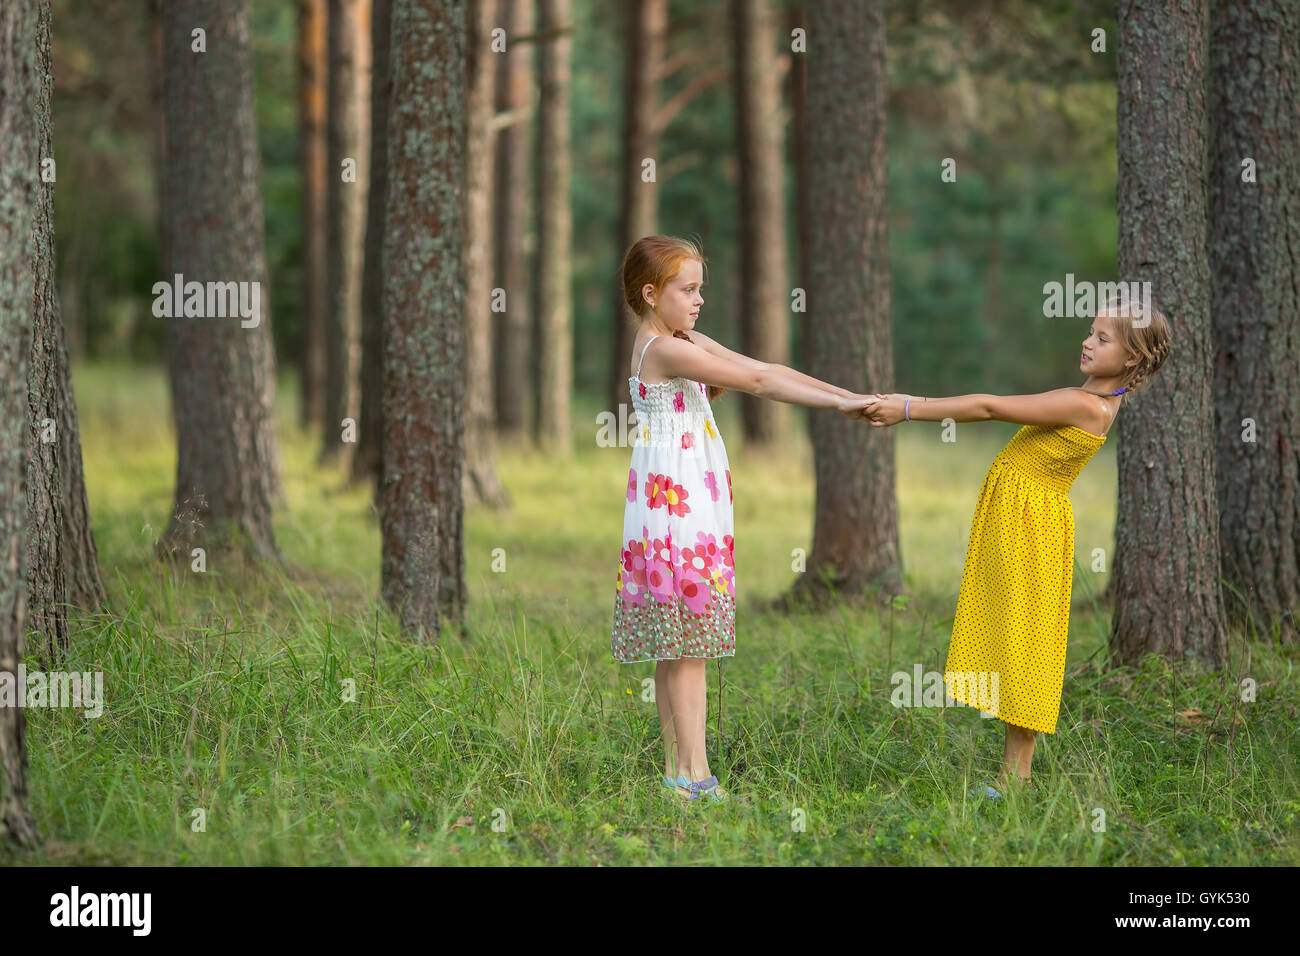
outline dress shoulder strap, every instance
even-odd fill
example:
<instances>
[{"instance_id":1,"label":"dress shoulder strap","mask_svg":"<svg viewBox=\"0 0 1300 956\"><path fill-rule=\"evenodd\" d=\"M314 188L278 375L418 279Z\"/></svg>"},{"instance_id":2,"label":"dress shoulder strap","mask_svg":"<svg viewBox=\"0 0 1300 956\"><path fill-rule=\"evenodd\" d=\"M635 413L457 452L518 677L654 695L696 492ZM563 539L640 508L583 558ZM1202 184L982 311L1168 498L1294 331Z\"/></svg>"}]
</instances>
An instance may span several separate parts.
<instances>
[{"instance_id":1,"label":"dress shoulder strap","mask_svg":"<svg viewBox=\"0 0 1300 956\"><path fill-rule=\"evenodd\" d=\"M658 334L654 335L648 340L643 348L638 365L636 376L639 379L641 368L643 364L645 353L651 343L658 337Z\"/></svg>"}]
</instances>

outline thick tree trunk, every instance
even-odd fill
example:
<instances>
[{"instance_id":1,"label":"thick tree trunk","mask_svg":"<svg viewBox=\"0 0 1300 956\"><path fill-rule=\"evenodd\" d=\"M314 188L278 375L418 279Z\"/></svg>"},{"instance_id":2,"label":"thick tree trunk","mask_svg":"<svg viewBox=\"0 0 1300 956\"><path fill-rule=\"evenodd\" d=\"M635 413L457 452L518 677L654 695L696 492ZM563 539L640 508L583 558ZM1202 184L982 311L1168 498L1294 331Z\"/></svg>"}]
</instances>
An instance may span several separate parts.
<instances>
[{"instance_id":1,"label":"thick tree trunk","mask_svg":"<svg viewBox=\"0 0 1300 956\"><path fill-rule=\"evenodd\" d=\"M344 440L345 418L355 423L359 416L360 319L368 172L368 114L369 6L366 0L329 0L329 54L327 212L329 295L327 324L322 455L349 468L356 442ZM345 180L345 161L352 161L356 173Z\"/></svg>"},{"instance_id":2,"label":"thick tree trunk","mask_svg":"<svg viewBox=\"0 0 1300 956\"><path fill-rule=\"evenodd\" d=\"M26 607L25 554L27 510L25 482L29 427L27 393L28 360L33 326L33 229L37 222L39 201L39 128L36 108L41 96L40 20L49 16L39 0L8 0L0 6L0 366L0 524L0 547L4 552L0 586L0 680L9 686L0 711L0 840L25 846L34 844L39 836L28 806L27 754L25 744L25 711L14 698L19 667L23 662L27 618Z\"/></svg>"},{"instance_id":3,"label":"thick tree trunk","mask_svg":"<svg viewBox=\"0 0 1300 956\"><path fill-rule=\"evenodd\" d=\"M1295 642L1300 634L1295 615L1300 604L1300 366L1300 109L1300 7L1290 0L1260 0L1252 5L1223 3L1212 6L1211 60L1212 124L1209 254L1215 343L1216 466L1222 573L1235 594L1225 596L1229 619L1244 625L1249 619L1268 636L1277 625L1285 641ZM1254 165L1253 178L1242 167L1247 159Z\"/></svg>"},{"instance_id":4,"label":"thick tree trunk","mask_svg":"<svg viewBox=\"0 0 1300 956\"><path fill-rule=\"evenodd\" d=\"M352 466L352 480L371 482L378 499L382 437L383 340L383 251L387 181L386 143L389 99L391 92L389 69L389 48L391 32L391 0L373 0L371 23L370 181L368 190L361 316L361 373L359 434Z\"/></svg>"},{"instance_id":5,"label":"thick tree trunk","mask_svg":"<svg viewBox=\"0 0 1300 956\"><path fill-rule=\"evenodd\" d=\"M325 353L325 332L327 320L327 243L326 224L328 157L326 138L328 51L328 15L326 0L298 0L298 49L299 157L301 189L300 212L302 235L302 253L300 375L300 423L305 430L318 427L324 415Z\"/></svg>"},{"instance_id":6,"label":"thick tree trunk","mask_svg":"<svg viewBox=\"0 0 1300 956\"><path fill-rule=\"evenodd\" d=\"M465 175L467 15L465 0L393 0L387 204L384 255L384 428L381 508L383 597L407 629L435 641L443 623L463 628L465 603L462 483L464 448L464 278L462 262Z\"/></svg>"},{"instance_id":7,"label":"thick tree trunk","mask_svg":"<svg viewBox=\"0 0 1300 956\"><path fill-rule=\"evenodd\" d=\"M808 362L813 375L859 393L893 389L887 220L885 15L883 3L848 0L822 0L810 6L808 83L810 208L802 213L811 226ZM816 487L815 526L807 573L797 582L796 591L820 598L827 587L853 594L877 585L890 594L901 588L893 432L866 427L828 410L809 411Z\"/></svg>"},{"instance_id":8,"label":"thick tree trunk","mask_svg":"<svg viewBox=\"0 0 1300 956\"><path fill-rule=\"evenodd\" d=\"M105 596L88 516L76 409L72 391L55 278L55 252L53 222L53 183L40 181L34 231L34 325L28 377L28 435L27 496L29 508L27 549L29 626L42 640L35 653L50 661L58 660L68 647L68 605L94 611L104 604ZM42 4L38 47L40 93L36 106L40 159L52 157L51 112L50 13L48 2Z\"/></svg>"},{"instance_id":9,"label":"thick tree trunk","mask_svg":"<svg viewBox=\"0 0 1300 956\"><path fill-rule=\"evenodd\" d=\"M806 295L811 273L810 256L812 228L807 216L811 206L808 170L807 103L807 52L792 51L789 78L789 91L792 119L792 164L795 181L794 191L795 197L796 233L798 237L797 264L799 275L797 282ZM804 30L806 36L807 14L804 3L800 0L788 10L787 36L791 36L796 28ZM799 348L806 353L807 322L799 321L796 326L803 332ZM799 314L801 319L806 318L807 312Z\"/></svg>"},{"instance_id":10,"label":"thick tree trunk","mask_svg":"<svg viewBox=\"0 0 1300 956\"><path fill-rule=\"evenodd\" d=\"M499 25L496 0L469 0L470 26L468 67L465 198L464 240L465 298L465 354L467 373L466 424L466 497L497 509L509 504L509 497L496 472L494 441L491 278L492 223L491 180L494 134L491 128L493 113L493 60L490 31Z\"/></svg>"},{"instance_id":11,"label":"thick tree trunk","mask_svg":"<svg viewBox=\"0 0 1300 956\"><path fill-rule=\"evenodd\" d=\"M517 119L497 132L495 193L496 281L505 291L506 312L494 314L495 348L495 407L499 438L517 443L526 437L525 427L528 420L533 343L526 251L531 120ZM499 113L528 110L533 100L530 59L533 44L517 42L517 38L532 31L534 13L532 0L505 0L502 15L509 43L507 54L496 56L496 108Z\"/></svg>"},{"instance_id":12,"label":"thick tree trunk","mask_svg":"<svg viewBox=\"0 0 1300 956\"><path fill-rule=\"evenodd\" d=\"M1173 659L1194 657L1214 669L1226 659L1219 567L1218 519L1214 472L1213 345L1211 340L1206 188L1207 109L1205 91L1207 28L1205 0L1190 0L1176 6L1154 0L1121 0L1118 9L1117 52L1118 144L1118 269L1120 281L1147 281L1170 322L1172 347L1164 368L1127 399L1118 417L1118 494L1111 658L1131 665L1152 651Z\"/></svg>"},{"instance_id":13,"label":"thick tree trunk","mask_svg":"<svg viewBox=\"0 0 1300 956\"><path fill-rule=\"evenodd\" d=\"M770 0L731 0L735 69L733 84L736 97L737 146L740 186L740 248L741 258L740 343L743 354L774 364L790 364L789 334L790 296L786 261L784 192L782 186L783 144L781 78L776 52L777 20ZM741 395L742 425L746 443L769 445L791 429L790 405Z\"/></svg>"},{"instance_id":14,"label":"thick tree trunk","mask_svg":"<svg viewBox=\"0 0 1300 956\"><path fill-rule=\"evenodd\" d=\"M187 283L260 283L260 314L255 318L174 315L168 319L168 354L178 451L175 511L159 548L189 562L193 547L204 547L209 555L230 542L259 557L278 557L270 523L278 455L272 413L273 361L253 97L249 0L170 0L164 9L167 143L166 181L170 267ZM205 26L207 53L191 52L191 31L196 23ZM212 138L213 129L223 131L219 141Z\"/></svg>"},{"instance_id":15,"label":"thick tree trunk","mask_svg":"<svg viewBox=\"0 0 1300 956\"><path fill-rule=\"evenodd\" d=\"M551 38L540 44L540 100L537 280L539 295L538 441L550 454L569 455L572 450L571 404L573 388L571 150L570 146L571 46L572 15L569 0L540 0L540 31Z\"/></svg>"},{"instance_id":16,"label":"thick tree trunk","mask_svg":"<svg viewBox=\"0 0 1300 956\"><path fill-rule=\"evenodd\" d=\"M658 185L656 181L643 181L643 160L654 159L657 167L658 132L654 122L659 92L658 72L664 56L668 18L668 0L628 0L625 38L624 75L624 110L622 140L621 190L618 261L636 240L655 233L658 202ZM612 363L608 395L612 410L630 405L627 371L636 330L636 322L626 306L620 276L614 282L616 297Z\"/></svg>"}]
</instances>

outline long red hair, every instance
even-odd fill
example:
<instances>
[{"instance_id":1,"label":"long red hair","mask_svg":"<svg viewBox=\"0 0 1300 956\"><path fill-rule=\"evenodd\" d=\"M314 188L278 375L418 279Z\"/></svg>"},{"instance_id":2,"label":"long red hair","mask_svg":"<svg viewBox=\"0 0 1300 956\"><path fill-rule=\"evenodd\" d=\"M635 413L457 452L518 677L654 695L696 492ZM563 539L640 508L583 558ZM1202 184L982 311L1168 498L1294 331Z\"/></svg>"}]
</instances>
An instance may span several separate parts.
<instances>
[{"instance_id":1,"label":"long red hair","mask_svg":"<svg viewBox=\"0 0 1300 956\"><path fill-rule=\"evenodd\" d=\"M662 291L663 286L677 275L685 261L692 259L699 261L703 270L707 261L696 243L689 240L670 236L656 235L641 238L632 245L624 256L621 271L624 299L632 313L640 320L646 305L641 292L644 285L652 284L657 297ZM726 390L719 386L707 385L707 395L711 402ZM672 337L693 341L684 330L675 330Z\"/></svg>"}]
</instances>

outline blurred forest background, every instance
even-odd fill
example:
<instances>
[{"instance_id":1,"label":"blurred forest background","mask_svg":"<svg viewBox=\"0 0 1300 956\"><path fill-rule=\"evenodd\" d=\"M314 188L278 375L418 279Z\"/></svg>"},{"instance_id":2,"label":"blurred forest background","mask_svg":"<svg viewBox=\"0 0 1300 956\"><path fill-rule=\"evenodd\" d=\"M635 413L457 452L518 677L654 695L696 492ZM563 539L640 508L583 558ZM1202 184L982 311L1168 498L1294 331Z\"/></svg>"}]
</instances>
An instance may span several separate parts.
<instances>
[{"instance_id":1,"label":"blurred forest background","mask_svg":"<svg viewBox=\"0 0 1300 956\"><path fill-rule=\"evenodd\" d=\"M1116 251L1116 132L1114 58L1088 52L1093 28L1114 32L1114 5L1100 2L962 2L902 0L889 6L888 192L895 365L898 387L920 393L1023 392L1058 386L1076 373L1072 347L1086 332L1078 321L1042 317L1044 281L1113 279ZM54 151L61 173L55 200L59 287L71 357L162 363L165 322L152 316L152 286L160 276L157 176L152 144L160 109L155 71L140 68L151 59L149 4L122 0L54 0ZM668 122L662 137L657 232L699 237L710 264L701 329L731 347L739 346L739 202L734 93L725 73L699 77L730 54L726 3L675 0L669 6L669 53L691 52L686 65L663 83L663 102L691 86L689 102ZM572 155L574 388L579 394L602 395L610 374L619 247L618 208L624 5L600 0L573 0ZM303 342L296 4L290 0L254 0L252 36L272 325L280 372L294 375ZM793 176L786 174L789 276L797 276ZM530 202L523 239L531 270L537 218ZM802 328L791 321L791 365L802 367ZM956 159L957 182L940 181L940 163ZM781 109L789 119L788 89Z\"/></svg>"}]
</instances>

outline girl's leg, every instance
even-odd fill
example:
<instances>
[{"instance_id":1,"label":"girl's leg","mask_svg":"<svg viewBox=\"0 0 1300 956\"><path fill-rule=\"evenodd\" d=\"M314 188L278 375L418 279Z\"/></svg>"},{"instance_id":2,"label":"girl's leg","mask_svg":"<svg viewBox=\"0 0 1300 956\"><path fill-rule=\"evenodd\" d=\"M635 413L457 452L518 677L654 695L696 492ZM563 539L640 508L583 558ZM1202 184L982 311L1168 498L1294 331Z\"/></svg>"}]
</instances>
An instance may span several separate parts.
<instances>
[{"instance_id":1,"label":"girl's leg","mask_svg":"<svg viewBox=\"0 0 1300 956\"><path fill-rule=\"evenodd\" d=\"M665 676L670 718L675 734L676 751L674 768L669 771L671 775L684 774L692 781L699 781L710 776L705 748L706 694L706 660L697 658L684 658L671 663L671 667ZM661 708L661 721L664 712Z\"/></svg>"},{"instance_id":2,"label":"girl's leg","mask_svg":"<svg viewBox=\"0 0 1300 956\"><path fill-rule=\"evenodd\" d=\"M1005 782L1012 773L1023 781L1029 779L1033 753L1035 748L1037 732L1033 730L1008 723L1005 726L1006 734L1004 752L1004 765L998 777L998 782Z\"/></svg>"},{"instance_id":3,"label":"girl's leg","mask_svg":"<svg viewBox=\"0 0 1300 956\"><path fill-rule=\"evenodd\" d=\"M671 681L669 676L677 661L666 660L657 662L655 673L655 695L665 749L665 776L676 778L677 773L678 747L672 704Z\"/></svg>"}]
</instances>

